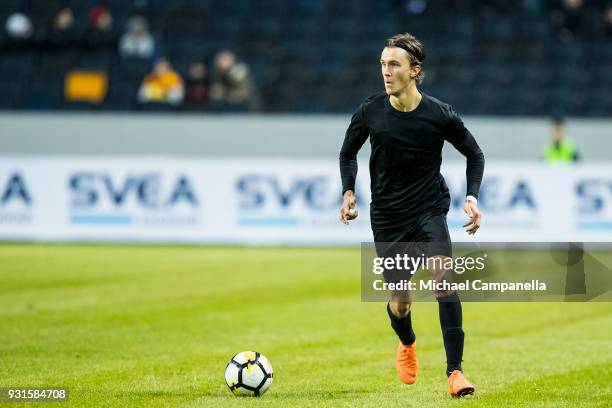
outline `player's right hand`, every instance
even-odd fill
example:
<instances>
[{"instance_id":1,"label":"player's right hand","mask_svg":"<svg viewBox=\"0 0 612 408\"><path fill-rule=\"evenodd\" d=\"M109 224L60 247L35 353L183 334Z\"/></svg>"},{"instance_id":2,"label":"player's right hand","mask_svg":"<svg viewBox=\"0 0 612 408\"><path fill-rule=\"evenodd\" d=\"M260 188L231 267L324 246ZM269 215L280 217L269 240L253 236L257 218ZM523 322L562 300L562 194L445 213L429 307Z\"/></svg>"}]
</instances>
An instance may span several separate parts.
<instances>
[{"instance_id":1,"label":"player's right hand","mask_svg":"<svg viewBox=\"0 0 612 408\"><path fill-rule=\"evenodd\" d=\"M481 221L481 214L476 203L466 200L464 204L464 212L468 215L469 219L463 226L468 235L474 235L480 227Z\"/></svg>"},{"instance_id":2,"label":"player's right hand","mask_svg":"<svg viewBox=\"0 0 612 408\"><path fill-rule=\"evenodd\" d=\"M355 207L356 203L356 198L352 190L347 190L344 194L343 204L340 210L340 221L343 223L348 225L349 221L358 218L358 212Z\"/></svg>"}]
</instances>

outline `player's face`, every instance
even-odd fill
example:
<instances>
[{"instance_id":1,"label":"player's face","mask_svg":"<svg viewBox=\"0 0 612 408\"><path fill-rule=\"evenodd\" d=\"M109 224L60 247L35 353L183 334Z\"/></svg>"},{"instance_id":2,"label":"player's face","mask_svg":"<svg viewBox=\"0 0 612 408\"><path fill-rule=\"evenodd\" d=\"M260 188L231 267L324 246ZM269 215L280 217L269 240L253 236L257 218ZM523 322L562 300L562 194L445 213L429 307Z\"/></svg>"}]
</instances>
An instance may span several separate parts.
<instances>
[{"instance_id":1,"label":"player's face","mask_svg":"<svg viewBox=\"0 0 612 408\"><path fill-rule=\"evenodd\" d=\"M563 136L563 125L559 124L553 124L552 131L552 141L557 142L561 140Z\"/></svg>"},{"instance_id":2,"label":"player's face","mask_svg":"<svg viewBox=\"0 0 612 408\"><path fill-rule=\"evenodd\" d=\"M398 95L407 89L420 69L420 67L416 66L411 67L410 62L410 57L407 51L401 48L395 47L385 47L382 52L380 61L386 93L389 95Z\"/></svg>"}]
</instances>

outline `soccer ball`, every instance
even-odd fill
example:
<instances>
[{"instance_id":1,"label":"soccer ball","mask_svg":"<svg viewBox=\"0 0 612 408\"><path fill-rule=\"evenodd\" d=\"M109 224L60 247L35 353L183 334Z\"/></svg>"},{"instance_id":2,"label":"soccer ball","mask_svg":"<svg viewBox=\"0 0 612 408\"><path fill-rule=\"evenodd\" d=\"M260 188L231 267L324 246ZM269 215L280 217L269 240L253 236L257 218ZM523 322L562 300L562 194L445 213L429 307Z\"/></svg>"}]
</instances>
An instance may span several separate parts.
<instances>
[{"instance_id":1,"label":"soccer ball","mask_svg":"<svg viewBox=\"0 0 612 408\"><path fill-rule=\"evenodd\" d=\"M225 376L226 382L231 392L237 396L259 396L265 393L270 386L273 380L273 370L271 365L266 357L257 352L250 351L246 351L237 354L231 359L227 365L225 372Z\"/></svg>"}]
</instances>

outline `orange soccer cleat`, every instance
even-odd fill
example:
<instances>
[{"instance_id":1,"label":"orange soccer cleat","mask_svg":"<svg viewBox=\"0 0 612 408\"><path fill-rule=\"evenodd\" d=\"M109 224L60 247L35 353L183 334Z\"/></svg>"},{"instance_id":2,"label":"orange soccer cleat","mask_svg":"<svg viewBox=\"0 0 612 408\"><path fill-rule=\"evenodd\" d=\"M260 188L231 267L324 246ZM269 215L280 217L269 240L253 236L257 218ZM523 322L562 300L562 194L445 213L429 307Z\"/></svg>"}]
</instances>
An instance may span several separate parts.
<instances>
[{"instance_id":1,"label":"orange soccer cleat","mask_svg":"<svg viewBox=\"0 0 612 408\"><path fill-rule=\"evenodd\" d=\"M454 370L448 378L449 390L450 394L455 397L462 397L468 395L474 394L474 386L464 377L463 373L459 370Z\"/></svg>"},{"instance_id":2,"label":"orange soccer cleat","mask_svg":"<svg viewBox=\"0 0 612 408\"><path fill-rule=\"evenodd\" d=\"M416 355L416 341L410 345L405 345L400 341L397 349L396 366L398 374L402 382L406 384L413 384L416 380L418 372L418 363Z\"/></svg>"}]
</instances>

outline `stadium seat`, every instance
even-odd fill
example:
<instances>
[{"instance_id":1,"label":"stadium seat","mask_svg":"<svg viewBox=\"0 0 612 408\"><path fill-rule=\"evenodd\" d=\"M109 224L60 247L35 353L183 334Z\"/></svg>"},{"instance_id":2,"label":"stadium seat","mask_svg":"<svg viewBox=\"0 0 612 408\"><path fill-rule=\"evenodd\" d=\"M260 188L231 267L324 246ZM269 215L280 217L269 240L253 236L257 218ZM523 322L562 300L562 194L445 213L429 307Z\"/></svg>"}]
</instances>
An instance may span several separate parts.
<instances>
[{"instance_id":1,"label":"stadium seat","mask_svg":"<svg viewBox=\"0 0 612 408\"><path fill-rule=\"evenodd\" d=\"M3 95L0 99L0 109L14 109L19 108L21 103L23 91L22 90L23 86L20 80L13 80L11 81L4 81L0 82L0 95Z\"/></svg>"},{"instance_id":2,"label":"stadium seat","mask_svg":"<svg viewBox=\"0 0 612 408\"><path fill-rule=\"evenodd\" d=\"M291 6L291 2L284 0L255 0L251 2L251 10L253 11L253 15L272 17L276 18L280 22L286 20L290 14Z\"/></svg>"},{"instance_id":3,"label":"stadium seat","mask_svg":"<svg viewBox=\"0 0 612 408\"><path fill-rule=\"evenodd\" d=\"M23 50L25 51L2 51L0 62L0 78L10 80L17 78L28 77L31 71L34 53L31 51Z\"/></svg>"},{"instance_id":4,"label":"stadium seat","mask_svg":"<svg viewBox=\"0 0 612 408\"><path fill-rule=\"evenodd\" d=\"M132 81L123 81L116 79L114 79L109 89L108 94L101 107L104 110L119 111L126 110L130 110L134 108L136 104L136 99L140 83Z\"/></svg>"},{"instance_id":5,"label":"stadium seat","mask_svg":"<svg viewBox=\"0 0 612 408\"><path fill-rule=\"evenodd\" d=\"M376 63L385 39L397 32L411 31L424 42L428 51L425 69L427 73L426 86L433 86L438 96L456 99L463 105L477 86L488 90L505 89L511 84L521 82L527 88L518 92L519 105L505 97L505 91L497 91L501 96L491 102L483 90L474 107L483 106L483 113L500 114L532 114L543 111L543 101L554 101L566 91L553 93L557 81L586 93L609 89L612 78L607 72L612 64L612 53L609 41L599 38L560 42L553 32L547 11L542 7L526 7L510 0L443 2L426 2L422 13L410 14L405 1L360 2L342 2L323 0L172 0L108 0L114 20L113 29L117 36L123 33L128 15L145 14L155 39L157 54L168 56L179 72L184 74L193 59L206 59L208 63L220 49L232 49L247 63L269 109L300 109L293 100L296 94L307 91L315 100L299 105L310 112L348 107L341 98L348 91L364 96L372 90L380 90L379 68ZM50 20L65 0L2 0L0 4L0 16L2 20L23 5L34 21L36 46L19 50L2 49L0 57L0 82L12 98L5 105L15 105L15 100L32 107L30 96L46 86L40 84L61 80L70 68L100 69L109 73L109 93L103 109L132 109L135 90L113 90L130 82L136 88L151 68L151 61L119 59L114 49L52 52L44 48L44 36ZM98 0L80 0L71 3L75 17L75 30L82 35L87 29L89 12ZM586 101L569 108L588 114L606 111L595 102ZM277 78L295 78L297 85L290 92L285 89L275 90ZM7 78L18 78L26 83L30 80L38 84L18 92L18 86L9 86ZM601 23L593 24L595 34L602 30ZM6 45L0 34L0 49ZM593 23L600 17L593 12ZM533 89L543 92L538 98ZM597 101L607 101L600 94Z\"/></svg>"},{"instance_id":6,"label":"stadium seat","mask_svg":"<svg viewBox=\"0 0 612 408\"><path fill-rule=\"evenodd\" d=\"M79 68L87 69L108 70L110 69L113 62L114 57L112 51L101 50L97 51L87 51L80 53L78 61L75 65Z\"/></svg>"},{"instance_id":7,"label":"stadium seat","mask_svg":"<svg viewBox=\"0 0 612 408\"><path fill-rule=\"evenodd\" d=\"M498 40L509 40L519 32L518 25L512 17L508 16L501 17L499 16L495 16L489 17L480 18L477 22L477 35L482 38Z\"/></svg>"},{"instance_id":8,"label":"stadium seat","mask_svg":"<svg viewBox=\"0 0 612 408\"><path fill-rule=\"evenodd\" d=\"M114 69L117 75L120 79L125 80L133 81L139 84L142 79L148 74L151 69L152 64L150 61L138 59L122 59L119 63Z\"/></svg>"},{"instance_id":9,"label":"stadium seat","mask_svg":"<svg viewBox=\"0 0 612 408\"><path fill-rule=\"evenodd\" d=\"M36 78L45 79L52 79L59 80L63 79L64 73L74 64L76 57L76 52L59 50L57 51L47 51L38 54L35 59L33 69L33 73Z\"/></svg>"},{"instance_id":10,"label":"stadium seat","mask_svg":"<svg viewBox=\"0 0 612 408\"><path fill-rule=\"evenodd\" d=\"M473 35L475 26L474 23L474 17L470 15L441 15L432 21L431 21L436 35L436 39L450 37L459 40L464 40L469 38ZM412 17L416 20L420 18L417 17Z\"/></svg>"},{"instance_id":11,"label":"stadium seat","mask_svg":"<svg viewBox=\"0 0 612 408\"><path fill-rule=\"evenodd\" d=\"M74 15L81 15L88 14L91 9L98 3L98 0L79 0L70 2L70 6L73 11ZM113 4L110 4L111 8L111 11L113 11Z\"/></svg>"},{"instance_id":12,"label":"stadium seat","mask_svg":"<svg viewBox=\"0 0 612 408\"><path fill-rule=\"evenodd\" d=\"M522 38L529 39L539 39L539 41L546 40L551 37L551 27L548 19L544 19L540 17L533 17L523 16L519 21L517 25L520 34Z\"/></svg>"},{"instance_id":13,"label":"stadium seat","mask_svg":"<svg viewBox=\"0 0 612 408\"><path fill-rule=\"evenodd\" d=\"M329 3L324 1L300 0L295 0L292 2L293 8L292 12L298 15L303 15L312 16L320 18L324 18L329 15Z\"/></svg>"},{"instance_id":14,"label":"stadium seat","mask_svg":"<svg viewBox=\"0 0 612 408\"><path fill-rule=\"evenodd\" d=\"M612 48L609 42L595 42L590 44L588 52L593 61L597 62L603 66L606 65L609 67L612 63Z\"/></svg>"},{"instance_id":15,"label":"stadium seat","mask_svg":"<svg viewBox=\"0 0 612 408\"><path fill-rule=\"evenodd\" d=\"M0 3L0 17L2 17L2 29L4 29L4 19L9 15L17 11L21 8L23 1L21 0L2 0Z\"/></svg>"},{"instance_id":16,"label":"stadium seat","mask_svg":"<svg viewBox=\"0 0 612 408\"><path fill-rule=\"evenodd\" d=\"M518 81L530 87L547 84L551 79L549 70L544 66L538 63L526 62L520 62L512 65L512 69L515 74Z\"/></svg>"},{"instance_id":17,"label":"stadium seat","mask_svg":"<svg viewBox=\"0 0 612 408\"><path fill-rule=\"evenodd\" d=\"M612 88L603 88L601 89L595 89L589 93L592 97L588 99L587 104L589 104L587 112L592 116L612 116Z\"/></svg>"},{"instance_id":18,"label":"stadium seat","mask_svg":"<svg viewBox=\"0 0 612 408\"><path fill-rule=\"evenodd\" d=\"M27 109L40 110L48 110L57 109L61 106L62 98L62 79L52 79L50 80L37 80L31 81L25 94L22 106Z\"/></svg>"},{"instance_id":19,"label":"stadium seat","mask_svg":"<svg viewBox=\"0 0 612 408\"><path fill-rule=\"evenodd\" d=\"M171 8L184 10L186 9L197 10L201 12L211 12L214 2L213 0L173 0L169 5Z\"/></svg>"}]
</instances>

